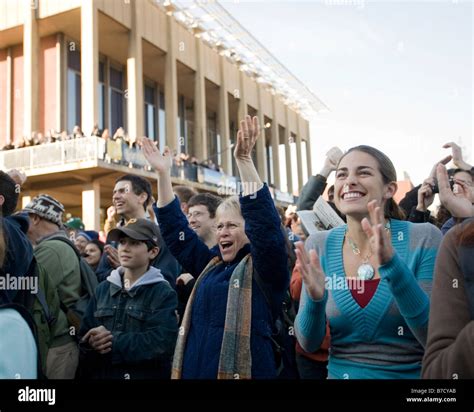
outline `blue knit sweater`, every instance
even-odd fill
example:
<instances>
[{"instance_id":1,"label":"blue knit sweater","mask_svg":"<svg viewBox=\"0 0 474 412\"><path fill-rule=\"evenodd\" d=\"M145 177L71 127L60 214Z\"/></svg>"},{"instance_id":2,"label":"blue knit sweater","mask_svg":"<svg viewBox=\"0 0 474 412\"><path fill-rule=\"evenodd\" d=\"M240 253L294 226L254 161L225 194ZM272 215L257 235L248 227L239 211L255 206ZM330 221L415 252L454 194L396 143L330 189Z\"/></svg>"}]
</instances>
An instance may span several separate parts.
<instances>
[{"instance_id":1,"label":"blue knit sweater","mask_svg":"<svg viewBox=\"0 0 474 412\"><path fill-rule=\"evenodd\" d=\"M318 349L325 335L326 316L330 324L331 344L328 368L329 378L338 379L416 379L420 377L422 357L426 340L432 279L437 250L441 241L441 232L434 226L428 223L418 224L403 221L391 220L391 236L395 253L391 261L379 267L381 280L373 297L365 308L361 308L354 299L349 288L343 265L342 248L346 229L345 225L326 232L318 233L307 239L306 249L316 249L326 276L326 293L321 301L312 301L303 286L300 309L295 322L295 331L300 344L308 353Z\"/></svg>"},{"instance_id":2,"label":"blue knit sweater","mask_svg":"<svg viewBox=\"0 0 474 412\"><path fill-rule=\"evenodd\" d=\"M289 275L285 242L279 216L273 203L268 187L264 185L256 194L240 198L242 213L245 220L245 230L250 242L239 251L234 261L219 265L211 271L202 282L196 292L191 315L191 323L184 353L182 379L216 379L223 336L230 278L237 265L247 254L251 252L254 267L267 287L274 305L274 316L281 304L284 293L289 283ZM172 253L183 267L187 271L197 278L212 258L220 253L217 247L209 249L188 226L188 222L176 197L173 202L161 208L154 208L164 240ZM251 345L252 378L272 378L277 377L271 339L272 316L264 296L254 280L252 284L251 331Z\"/></svg>"}]
</instances>

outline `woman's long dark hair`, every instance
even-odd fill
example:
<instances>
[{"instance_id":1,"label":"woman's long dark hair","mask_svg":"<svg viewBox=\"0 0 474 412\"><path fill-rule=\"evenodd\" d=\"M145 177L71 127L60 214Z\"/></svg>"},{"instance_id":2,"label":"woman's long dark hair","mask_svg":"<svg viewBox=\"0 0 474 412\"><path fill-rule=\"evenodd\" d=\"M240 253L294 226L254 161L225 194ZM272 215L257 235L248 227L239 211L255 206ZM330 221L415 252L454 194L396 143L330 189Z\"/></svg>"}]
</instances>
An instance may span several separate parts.
<instances>
[{"instance_id":1,"label":"woman's long dark hair","mask_svg":"<svg viewBox=\"0 0 474 412\"><path fill-rule=\"evenodd\" d=\"M359 145L351 148L340 158L338 166L343 158L349 153L356 151L365 153L373 157L377 161L384 184L397 181L397 177L395 168L391 160L383 153L379 150L370 146L364 145ZM403 211L394 200L392 197L386 201L385 205L384 214L386 218L391 218L401 220L407 219Z\"/></svg>"}]
</instances>

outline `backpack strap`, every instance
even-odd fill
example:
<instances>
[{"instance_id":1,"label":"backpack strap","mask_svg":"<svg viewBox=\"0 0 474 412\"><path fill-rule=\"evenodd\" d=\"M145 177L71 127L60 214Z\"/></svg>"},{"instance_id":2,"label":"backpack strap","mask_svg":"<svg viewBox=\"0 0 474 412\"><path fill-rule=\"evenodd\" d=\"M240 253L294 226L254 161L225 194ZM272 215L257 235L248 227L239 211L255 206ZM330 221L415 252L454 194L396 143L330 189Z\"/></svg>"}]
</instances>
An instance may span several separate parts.
<instances>
[{"instance_id":1,"label":"backpack strap","mask_svg":"<svg viewBox=\"0 0 474 412\"><path fill-rule=\"evenodd\" d=\"M474 321L474 247L464 246L459 246L459 261L461 270L464 276L465 281L466 293L469 306L470 316Z\"/></svg>"},{"instance_id":2,"label":"backpack strap","mask_svg":"<svg viewBox=\"0 0 474 412\"><path fill-rule=\"evenodd\" d=\"M48 325L52 325L56 319L52 316L48 306L44 292L39 288L37 292L37 298L43 310Z\"/></svg>"},{"instance_id":3,"label":"backpack strap","mask_svg":"<svg viewBox=\"0 0 474 412\"><path fill-rule=\"evenodd\" d=\"M47 240L57 240L67 244L72 248L79 260L80 260L81 256L78 250L74 244L69 238L62 236L56 236L45 239Z\"/></svg>"},{"instance_id":4,"label":"backpack strap","mask_svg":"<svg viewBox=\"0 0 474 412\"><path fill-rule=\"evenodd\" d=\"M65 243L70 246L76 255L79 261L79 266L81 261L81 257L79 252L72 241L69 239L63 236L56 236L46 239L49 240L56 240ZM60 309L66 314L68 313L69 309L63 302L60 298L59 300L60 304ZM82 275L81 277L81 285L82 283Z\"/></svg>"}]
</instances>

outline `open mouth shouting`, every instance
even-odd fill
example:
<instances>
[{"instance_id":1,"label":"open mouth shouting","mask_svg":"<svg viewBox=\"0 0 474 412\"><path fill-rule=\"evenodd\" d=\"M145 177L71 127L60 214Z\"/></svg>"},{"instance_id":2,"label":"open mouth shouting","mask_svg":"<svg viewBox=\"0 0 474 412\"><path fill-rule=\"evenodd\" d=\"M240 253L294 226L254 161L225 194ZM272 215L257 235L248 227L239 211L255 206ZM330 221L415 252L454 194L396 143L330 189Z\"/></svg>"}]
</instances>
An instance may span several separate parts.
<instances>
[{"instance_id":1,"label":"open mouth shouting","mask_svg":"<svg viewBox=\"0 0 474 412\"><path fill-rule=\"evenodd\" d=\"M233 244L233 242L229 241L225 240L227 241L221 241L220 243L221 251L223 252L229 249Z\"/></svg>"}]
</instances>

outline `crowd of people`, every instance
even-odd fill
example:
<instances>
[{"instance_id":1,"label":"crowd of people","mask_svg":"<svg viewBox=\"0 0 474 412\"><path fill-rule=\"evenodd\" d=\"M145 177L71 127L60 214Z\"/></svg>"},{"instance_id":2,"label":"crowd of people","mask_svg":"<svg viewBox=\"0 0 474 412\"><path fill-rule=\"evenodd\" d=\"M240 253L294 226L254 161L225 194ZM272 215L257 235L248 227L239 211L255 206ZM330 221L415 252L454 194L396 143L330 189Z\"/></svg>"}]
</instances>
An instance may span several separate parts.
<instances>
[{"instance_id":1,"label":"crowd of people","mask_svg":"<svg viewBox=\"0 0 474 412\"><path fill-rule=\"evenodd\" d=\"M96 137L101 138L104 142L104 158L108 159L107 154L107 142L110 141L119 143L133 150L139 150L137 143L137 139L127 133L123 127L118 128L112 136L108 128L101 130L96 124L89 136L85 135L79 125L75 125L71 133L69 133L65 130L60 132L52 129L44 133L33 131L30 136L25 136L7 144L1 148L2 151L17 149L51 143L66 141L88 137ZM222 166L215 163L213 159L216 155L208 159L200 160L196 156L183 152L178 153L177 149L173 154L174 165L179 167L189 165L200 166L212 170L224 173ZM109 159L113 161L118 159Z\"/></svg>"},{"instance_id":2,"label":"crowd of people","mask_svg":"<svg viewBox=\"0 0 474 412\"><path fill-rule=\"evenodd\" d=\"M21 211L14 213L25 176L16 171L0 172L0 275L1 285L17 286L0 288L0 326L9 338L0 340L0 378L115 379L265 379L286 378L317 379L367 379L474 378L474 218L473 168L463 160L460 148L452 142L444 146L453 153L435 164L424 182L410 191L398 205L393 199L397 189L395 168L387 155L370 146L359 145L343 152L336 146L329 151L321 172L307 180L296 205L284 210L274 204L267 184L261 181L251 157L261 130L257 118L248 116L241 121L234 152L243 190L240 196L221 197L170 184L174 156L168 148L161 150L147 137L135 142L157 177L157 202L153 196L149 181L131 173L116 180L102 235L86 228L78 217L64 221L65 207L49 194L38 195ZM336 182L327 190L327 202L344 224L309 235L297 212L310 209L323 194L332 171ZM438 192L441 204L436 214L429 211ZM177 161L193 163L193 159L183 154ZM451 159L457 168L445 170ZM12 345L6 353L2 345Z\"/></svg>"}]
</instances>

